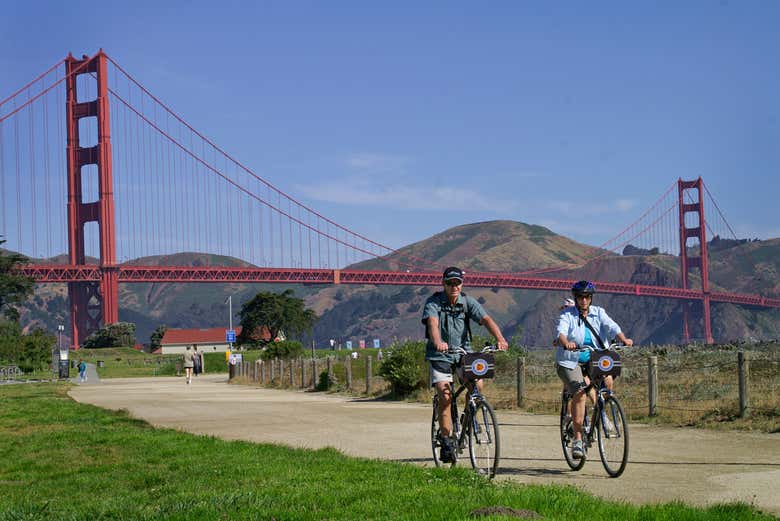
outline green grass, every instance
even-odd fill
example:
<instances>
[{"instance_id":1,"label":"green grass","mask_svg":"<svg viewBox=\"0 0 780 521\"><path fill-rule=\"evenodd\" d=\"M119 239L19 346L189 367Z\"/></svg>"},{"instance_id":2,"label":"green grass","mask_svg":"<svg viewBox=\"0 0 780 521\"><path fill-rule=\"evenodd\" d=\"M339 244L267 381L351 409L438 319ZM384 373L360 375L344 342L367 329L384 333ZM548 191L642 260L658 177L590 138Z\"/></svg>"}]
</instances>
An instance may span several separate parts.
<instances>
[{"instance_id":1,"label":"green grass","mask_svg":"<svg viewBox=\"0 0 780 521\"><path fill-rule=\"evenodd\" d=\"M68 384L23 384L0 386L0 521L33 519L82 520L165 519L173 520L242 519L306 520L311 519L467 519L476 508L499 506L536 511L546 519L570 520L576 508L577 517L599 519L637 519L728 520L773 519L744 504L721 505L701 510L677 504L638 507L596 499L571 487L527 485L490 482L465 469L427 469L412 465L346 457L332 449L310 451L244 442L232 442L165 429L156 429L124 414L74 402L66 395Z\"/></svg>"}]
</instances>

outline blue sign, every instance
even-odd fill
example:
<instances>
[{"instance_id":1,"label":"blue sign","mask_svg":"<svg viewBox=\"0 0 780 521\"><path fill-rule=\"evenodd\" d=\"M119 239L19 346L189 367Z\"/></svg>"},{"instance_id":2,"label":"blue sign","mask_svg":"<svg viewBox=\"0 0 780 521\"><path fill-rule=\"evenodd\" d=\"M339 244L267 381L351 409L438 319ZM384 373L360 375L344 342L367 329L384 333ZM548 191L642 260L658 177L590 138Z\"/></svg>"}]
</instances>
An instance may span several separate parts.
<instances>
[{"instance_id":1,"label":"blue sign","mask_svg":"<svg viewBox=\"0 0 780 521\"><path fill-rule=\"evenodd\" d=\"M226 342L231 343L235 343L236 339L236 334L235 330L230 329L232 330L226 330Z\"/></svg>"},{"instance_id":2,"label":"blue sign","mask_svg":"<svg viewBox=\"0 0 780 521\"><path fill-rule=\"evenodd\" d=\"M349 340L347 341L346 342L346 347L348 350L352 350L352 342L353 341Z\"/></svg>"},{"instance_id":3,"label":"blue sign","mask_svg":"<svg viewBox=\"0 0 780 521\"><path fill-rule=\"evenodd\" d=\"M373 339L373 344L374 348L380 348L380 339L375 339L377 338Z\"/></svg>"}]
</instances>

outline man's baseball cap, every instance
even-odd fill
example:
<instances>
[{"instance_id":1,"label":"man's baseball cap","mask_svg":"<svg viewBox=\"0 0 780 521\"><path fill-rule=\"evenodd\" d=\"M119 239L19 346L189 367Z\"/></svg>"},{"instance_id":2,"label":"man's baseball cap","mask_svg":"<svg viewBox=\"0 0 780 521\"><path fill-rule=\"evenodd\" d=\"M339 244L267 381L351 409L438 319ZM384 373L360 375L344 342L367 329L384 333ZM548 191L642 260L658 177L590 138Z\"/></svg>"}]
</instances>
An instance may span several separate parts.
<instances>
[{"instance_id":1,"label":"man's baseball cap","mask_svg":"<svg viewBox=\"0 0 780 521\"><path fill-rule=\"evenodd\" d=\"M443 280L445 281L449 280L456 279L462 282L464 273L461 269L457 267L452 266L445 269L443 273Z\"/></svg>"}]
</instances>

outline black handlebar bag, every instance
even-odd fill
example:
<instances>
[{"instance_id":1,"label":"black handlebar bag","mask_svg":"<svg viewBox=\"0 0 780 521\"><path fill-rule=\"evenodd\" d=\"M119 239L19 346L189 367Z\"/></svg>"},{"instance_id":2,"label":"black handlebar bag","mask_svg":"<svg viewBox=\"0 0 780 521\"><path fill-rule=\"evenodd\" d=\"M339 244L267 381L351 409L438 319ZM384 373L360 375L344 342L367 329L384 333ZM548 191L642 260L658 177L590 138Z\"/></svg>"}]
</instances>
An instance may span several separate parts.
<instances>
[{"instance_id":1,"label":"black handlebar bag","mask_svg":"<svg viewBox=\"0 0 780 521\"><path fill-rule=\"evenodd\" d=\"M603 378L609 375L615 378L621 375L622 363L617 352L609 350L596 350L591 353L591 357L589 371L590 376L593 381Z\"/></svg>"},{"instance_id":2,"label":"black handlebar bag","mask_svg":"<svg viewBox=\"0 0 780 521\"><path fill-rule=\"evenodd\" d=\"M495 363L493 354L489 353L468 353L463 356L463 367L464 379L470 381L494 377Z\"/></svg>"}]
</instances>

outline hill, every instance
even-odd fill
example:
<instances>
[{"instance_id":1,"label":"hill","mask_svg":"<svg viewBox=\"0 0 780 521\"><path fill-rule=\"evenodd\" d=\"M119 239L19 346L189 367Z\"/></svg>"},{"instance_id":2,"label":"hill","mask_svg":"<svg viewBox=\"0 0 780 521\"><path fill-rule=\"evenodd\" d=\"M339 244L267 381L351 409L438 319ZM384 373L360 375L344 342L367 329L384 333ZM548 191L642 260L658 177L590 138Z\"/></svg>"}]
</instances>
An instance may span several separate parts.
<instances>
[{"instance_id":1,"label":"hill","mask_svg":"<svg viewBox=\"0 0 780 521\"><path fill-rule=\"evenodd\" d=\"M259 291L273 291L290 288L321 316L313 332L318 344L324 346L331 337L340 341L379 338L385 344L395 339L422 337L420 314L425 299L438 288L407 286L362 286L272 285L196 283L186 284L148 283L120 285L120 320L137 323L138 340L145 343L156 326L163 323L171 327L228 327L227 295L233 295L234 325L241 305ZM349 266L354 269L403 269L410 265L417 269L436 270L453 263L469 271L500 271L513 272L575 264L602 251L556 234L544 227L511 221L493 221L458 226L398 250L395 254ZM713 241L710 248L710 278L712 290L780 296L780 238L764 241ZM559 305L566 293L467 287L465 291L482 302L506 334L530 346L548 346L553 336ZM604 306L630 336L642 344L681 341L683 303L679 301L598 294L595 303ZM575 270L562 270L539 276L679 286L679 258L628 249L636 255L607 254ZM717 341L780 338L780 311L745 308L727 304L712 305L712 328ZM35 296L23 312L23 325L41 325L53 331L58 323L67 324L67 296L64 284L38 285ZM131 264L199 266L247 266L244 262L234 258L198 253L182 253L174 255L136 259ZM701 335L698 306L691 307L692 336ZM422 266L417 259L427 259L435 264Z\"/></svg>"}]
</instances>

